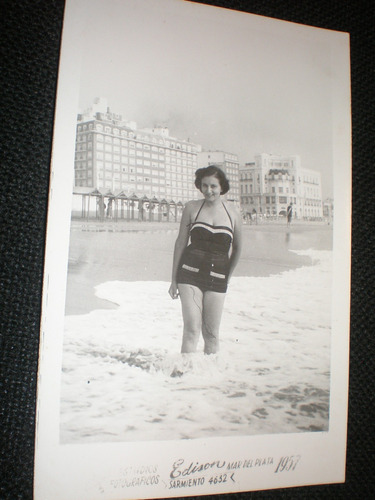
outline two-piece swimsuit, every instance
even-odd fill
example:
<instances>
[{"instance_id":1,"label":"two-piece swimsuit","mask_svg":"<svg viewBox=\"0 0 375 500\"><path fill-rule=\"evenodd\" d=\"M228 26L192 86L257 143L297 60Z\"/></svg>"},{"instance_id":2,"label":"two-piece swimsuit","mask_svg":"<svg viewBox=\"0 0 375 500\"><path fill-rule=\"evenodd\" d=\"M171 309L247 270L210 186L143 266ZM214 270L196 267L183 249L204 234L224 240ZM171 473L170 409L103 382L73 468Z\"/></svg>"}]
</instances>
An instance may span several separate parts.
<instances>
[{"instance_id":1,"label":"two-piece swimsuit","mask_svg":"<svg viewBox=\"0 0 375 500\"><path fill-rule=\"evenodd\" d=\"M233 239L233 223L228 211L223 202L223 205L230 221L231 227L225 226L216 226L203 222L197 221L199 215L205 202L204 200L190 228L190 244L185 248L180 261L177 274L177 282L180 284L190 284L199 288L203 291L213 291L223 293L227 291L229 267L229 252Z\"/></svg>"}]
</instances>

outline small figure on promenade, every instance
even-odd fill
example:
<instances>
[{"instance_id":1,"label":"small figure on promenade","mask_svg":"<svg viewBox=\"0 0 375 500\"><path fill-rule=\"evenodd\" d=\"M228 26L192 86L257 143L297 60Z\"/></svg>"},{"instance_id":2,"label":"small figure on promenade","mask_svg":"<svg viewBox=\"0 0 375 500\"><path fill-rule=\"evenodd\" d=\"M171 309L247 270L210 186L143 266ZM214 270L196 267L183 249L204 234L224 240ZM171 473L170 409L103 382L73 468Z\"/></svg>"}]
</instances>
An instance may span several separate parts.
<instances>
[{"instance_id":1,"label":"small figure on promenade","mask_svg":"<svg viewBox=\"0 0 375 500\"><path fill-rule=\"evenodd\" d=\"M288 227L291 223L293 214L293 210L292 203L290 203L287 208L287 225Z\"/></svg>"},{"instance_id":2,"label":"small figure on promenade","mask_svg":"<svg viewBox=\"0 0 375 500\"><path fill-rule=\"evenodd\" d=\"M104 202L104 200L102 196L99 196L98 201L97 199L97 203L99 210L99 216L100 220L103 220L106 208L106 206Z\"/></svg>"},{"instance_id":3,"label":"small figure on promenade","mask_svg":"<svg viewBox=\"0 0 375 500\"><path fill-rule=\"evenodd\" d=\"M204 196L204 200L192 200L187 203L183 212L179 232L174 249L172 277L169 293L174 300L180 296L184 326L181 353L195 353L201 331L203 336L205 354L213 354L219 351L219 329L228 282L239 259L241 247L241 215L235 208L222 200L221 196L229 191L229 183L223 171L214 165L196 170L195 185Z\"/></svg>"},{"instance_id":4,"label":"small figure on promenade","mask_svg":"<svg viewBox=\"0 0 375 500\"><path fill-rule=\"evenodd\" d=\"M112 198L109 198L107 208L106 214L107 218L112 218Z\"/></svg>"}]
</instances>

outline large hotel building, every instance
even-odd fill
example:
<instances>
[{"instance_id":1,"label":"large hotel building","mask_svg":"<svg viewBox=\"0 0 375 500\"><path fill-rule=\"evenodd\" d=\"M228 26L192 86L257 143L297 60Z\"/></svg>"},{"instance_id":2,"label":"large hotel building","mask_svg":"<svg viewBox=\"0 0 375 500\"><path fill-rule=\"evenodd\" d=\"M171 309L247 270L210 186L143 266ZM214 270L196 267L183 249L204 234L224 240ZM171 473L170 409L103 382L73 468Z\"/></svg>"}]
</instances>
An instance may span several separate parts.
<instances>
[{"instance_id":1,"label":"large hotel building","mask_svg":"<svg viewBox=\"0 0 375 500\"><path fill-rule=\"evenodd\" d=\"M231 182L231 199L239 204L239 165L236 155L221 152L209 153L202 152L202 146L189 141L170 136L168 128L158 127L147 129L137 129L136 123L123 121L121 115L110 112L105 99L97 98L90 109L78 115L76 139L75 168L75 190L76 194L97 190L104 194L109 192L115 195L121 192L128 196L135 195L139 198L145 197L184 203L189 200L202 197L194 185L195 172L199 167L208 165L217 161L226 172Z\"/></svg>"},{"instance_id":2,"label":"large hotel building","mask_svg":"<svg viewBox=\"0 0 375 500\"><path fill-rule=\"evenodd\" d=\"M244 213L248 215L259 214L269 216L286 215L288 205L292 203L295 218L321 218L323 214L322 192L321 185L321 174L314 170L303 168L299 156L286 156L267 154L256 155L254 162L245 164L240 170L240 190L241 206Z\"/></svg>"},{"instance_id":3,"label":"large hotel building","mask_svg":"<svg viewBox=\"0 0 375 500\"><path fill-rule=\"evenodd\" d=\"M195 171L199 168L214 164L222 168L229 180L231 189L226 196L227 200L237 205L244 215L260 214L264 216L274 216L285 215L288 204L292 203L295 218L322 218L323 212L320 172L303 168L299 156L285 156L266 154L256 155L255 161L240 167L237 155L229 152L203 150L201 145L171 136L167 127L159 127L138 129L136 123L124 121L120 115L110 112L106 99L97 98L89 109L78 116L76 138L74 193L82 200L76 198L73 209L76 213L85 212L83 198L95 192L102 197L113 198L153 200L160 203L179 204L179 211L188 200L201 198L201 193L194 187Z\"/></svg>"}]
</instances>

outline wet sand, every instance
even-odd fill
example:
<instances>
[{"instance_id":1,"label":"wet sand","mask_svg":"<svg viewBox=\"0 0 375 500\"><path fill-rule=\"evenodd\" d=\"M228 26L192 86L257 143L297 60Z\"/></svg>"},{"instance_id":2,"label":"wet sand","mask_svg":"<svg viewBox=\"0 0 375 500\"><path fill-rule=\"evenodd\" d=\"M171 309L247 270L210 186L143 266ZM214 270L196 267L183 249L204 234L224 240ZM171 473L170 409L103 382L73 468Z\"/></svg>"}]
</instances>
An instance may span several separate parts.
<instances>
[{"instance_id":1,"label":"wet sand","mask_svg":"<svg viewBox=\"0 0 375 500\"><path fill-rule=\"evenodd\" d=\"M105 309L118 308L113 302L101 299L95 295L95 287L107 281L162 281L168 283L170 279L174 244L178 230L178 223L126 223L122 224L107 222L101 224L73 222L70 237L69 263L67 280L66 315L85 314L96 309ZM297 222L289 227L284 223L268 223L256 225L243 225L243 249L240 261L234 273L234 277L265 277L312 264L311 258L306 255L298 255L293 251L302 250L332 250L332 226L322 224Z\"/></svg>"}]
</instances>

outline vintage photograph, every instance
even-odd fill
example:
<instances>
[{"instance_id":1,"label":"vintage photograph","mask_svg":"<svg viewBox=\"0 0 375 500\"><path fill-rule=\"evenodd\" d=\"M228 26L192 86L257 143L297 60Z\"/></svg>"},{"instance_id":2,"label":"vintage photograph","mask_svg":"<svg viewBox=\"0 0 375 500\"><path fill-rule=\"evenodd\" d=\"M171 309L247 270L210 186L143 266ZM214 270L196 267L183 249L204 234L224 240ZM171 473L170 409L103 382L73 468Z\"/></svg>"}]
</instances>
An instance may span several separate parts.
<instances>
[{"instance_id":1,"label":"vintage photograph","mask_svg":"<svg viewBox=\"0 0 375 500\"><path fill-rule=\"evenodd\" d=\"M58 272L50 265L47 295L58 310L58 345L53 346L55 391L53 435L56 449L82 449L87 445L145 446L163 442L198 454L193 462L167 453L169 478L163 481L155 454L145 470L163 492L151 488L142 494L128 486L142 487L139 458L136 472L119 472L108 498L147 498L178 495L252 489L244 479L235 479L233 469L244 468L252 438L268 440L274 435L295 443L293 454L286 456L253 452L251 463L278 473L281 469L294 470L313 439L328 439L338 412L346 413L348 327L346 310L337 336L337 299L346 305L349 297L350 213L350 125L348 45L346 35L189 2L140 0L68 1L58 98L70 94L69 113L57 107L55 135L63 132L66 158L57 160L53 185L58 197L50 199L49 232L60 236L55 255L61 252L62 264ZM209 450L218 458L217 438L227 438L228 447L237 450L239 463L225 459L213 462ZM224 466L231 482L198 490L211 479L197 474L209 468L221 473ZM345 459L345 415L335 430L340 433L338 470ZM339 364L343 369L340 390L335 389ZM298 439L305 439L308 447L301 449ZM205 445L204 461L199 455L203 441ZM344 90L342 96L334 92L340 84ZM338 409L336 394L344 395ZM337 270L345 281L338 285ZM47 368L40 372L41 387ZM66 61L72 54L71 73Z\"/></svg>"}]
</instances>

